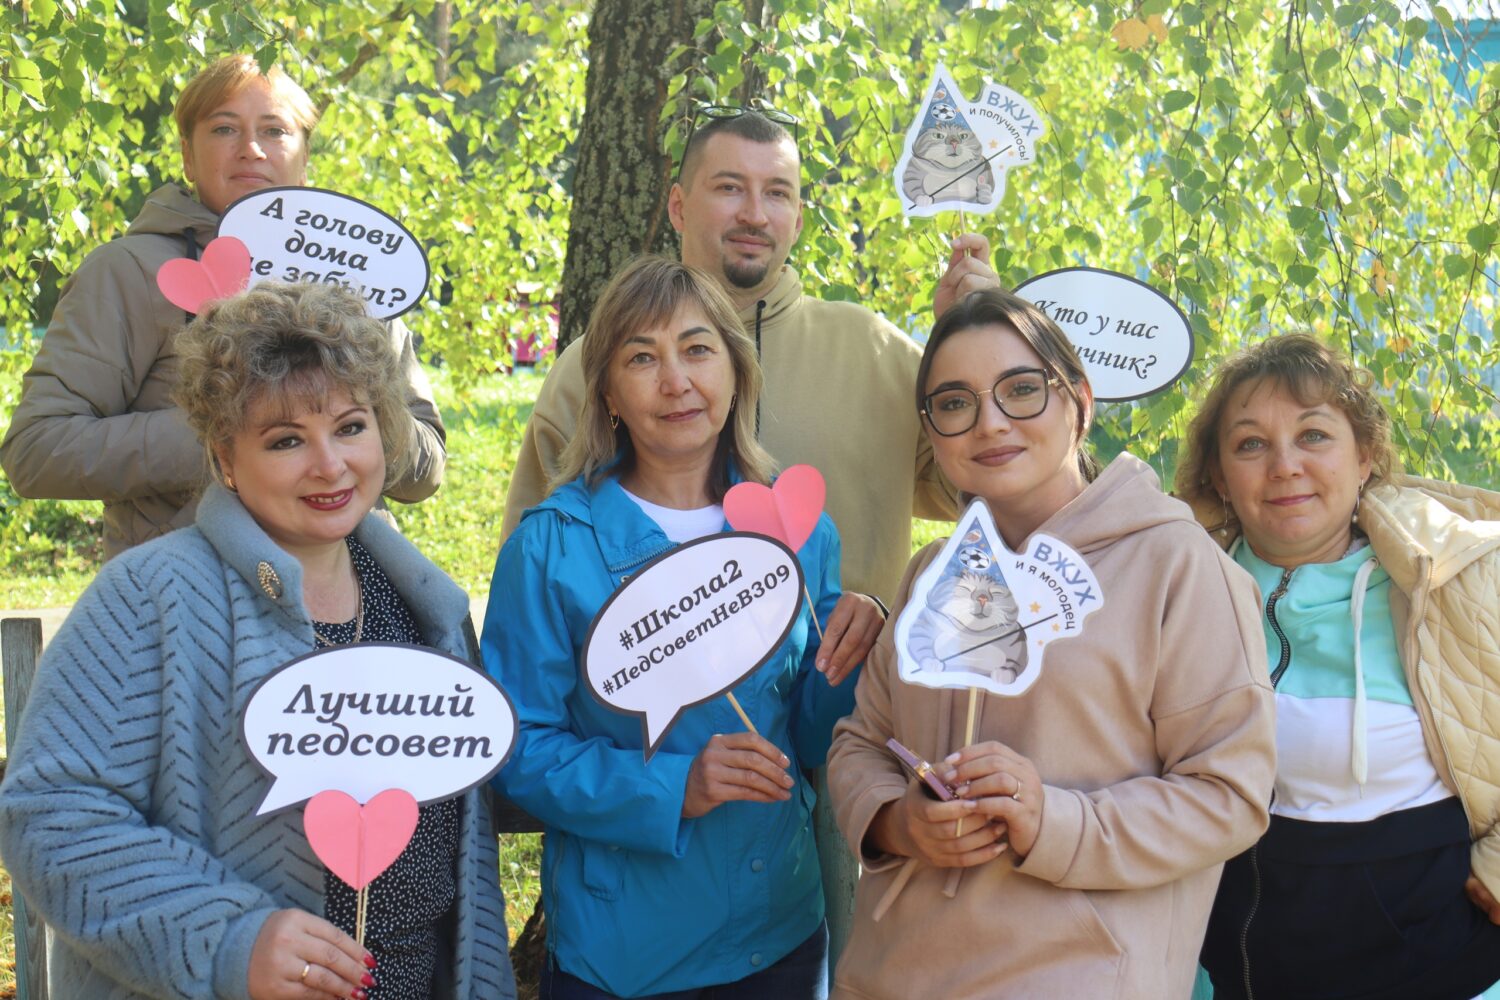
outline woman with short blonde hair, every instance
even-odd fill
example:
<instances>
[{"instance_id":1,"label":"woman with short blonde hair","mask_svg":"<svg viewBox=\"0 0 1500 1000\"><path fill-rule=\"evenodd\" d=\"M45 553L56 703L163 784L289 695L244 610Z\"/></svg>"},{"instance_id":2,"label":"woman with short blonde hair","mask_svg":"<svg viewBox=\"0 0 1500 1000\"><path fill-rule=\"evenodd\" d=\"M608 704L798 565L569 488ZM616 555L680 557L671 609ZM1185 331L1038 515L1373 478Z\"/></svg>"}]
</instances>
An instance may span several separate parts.
<instances>
[{"instance_id":1,"label":"woman with short blonde hair","mask_svg":"<svg viewBox=\"0 0 1500 1000\"><path fill-rule=\"evenodd\" d=\"M358 896L313 855L297 808L258 815L276 777L262 771L238 730L252 692L281 666L321 648L371 642L423 645L472 662L476 655L465 593L372 511L388 478L387 458L400 452L384 436L409 424L399 387L400 361L383 326L367 317L360 295L335 286L265 283L233 299L209 305L179 339L181 369L176 398L218 470L189 527L137 547L106 564L45 651L0 794L0 851L19 890L58 934L49 969L56 994L75 1000L238 997L253 1000L460 1000L514 997L487 792L477 790L421 806L412 839L388 870L368 886L364 943L355 941Z\"/></svg>"},{"instance_id":2,"label":"woman with short blonde hair","mask_svg":"<svg viewBox=\"0 0 1500 1000\"><path fill-rule=\"evenodd\" d=\"M172 398L178 367L176 340L189 317L166 300L155 283L161 266L176 257L195 259L217 235L221 216L235 200L271 187L306 184L310 136L320 117L310 96L277 66L263 72L253 56L225 56L198 74L185 88L175 108L186 186L170 182L154 190L124 236L94 249L65 286L23 385L21 397L0 447L0 461L15 491L26 497L98 499L104 502L104 546L106 558L176 528L191 525L203 474L199 444ZM401 362L396 384L405 395L410 433L400 433L408 452L398 464L406 471L388 485L387 496L407 503L425 499L438 488L446 458L443 427L405 325L395 319L384 326Z\"/></svg>"}]
</instances>

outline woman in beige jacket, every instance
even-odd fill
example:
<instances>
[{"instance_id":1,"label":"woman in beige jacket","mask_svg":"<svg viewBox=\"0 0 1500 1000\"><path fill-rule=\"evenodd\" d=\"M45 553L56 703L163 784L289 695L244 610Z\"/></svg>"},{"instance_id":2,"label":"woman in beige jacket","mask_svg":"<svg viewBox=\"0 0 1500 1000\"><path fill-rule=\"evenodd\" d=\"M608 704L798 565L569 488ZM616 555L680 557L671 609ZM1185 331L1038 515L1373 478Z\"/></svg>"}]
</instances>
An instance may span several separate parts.
<instances>
[{"instance_id":1,"label":"woman in beige jacket","mask_svg":"<svg viewBox=\"0 0 1500 1000\"><path fill-rule=\"evenodd\" d=\"M1190 428L1177 476L1177 490L1260 586L1277 712L1278 767L1270 828L1254 847L1226 864L1202 953L1217 999L1465 1000L1500 996L1500 861L1500 714L1494 709L1500 676L1500 497L1483 490L1399 475L1387 416L1368 373L1308 334L1268 338L1223 362Z\"/></svg>"},{"instance_id":2,"label":"woman in beige jacket","mask_svg":"<svg viewBox=\"0 0 1500 1000\"><path fill-rule=\"evenodd\" d=\"M1094 401L1077 355L1057 327L1034 306L998 289L973 294L938 320L924 354L916 393L940 466L961 492L985 500L1007 545L1016 552L1039 529L1067 543L1087 561L1105 596L1080 633L1047 646L1046 671L1020 697L981 696L974 742L964 747L965 693L906 685L898 678L893 626L887 628L865 666L854 714L839 725L828 768L841 828L864 864L851 939L836 971L835 997L886 1000L1018 997L1167 998L1188 996L1221 862L1245 848L1264 829L1274 767L1271 701L1253 583L1197 528L1188 507L1163 495L1150 467L1125 454L1100 473L1082 447ZM892 736L931 762L958 797L941 803L905 773L885 745ZM898 599L909 601L914 580L939 550L936 542L912 559Z\"/></svg>"},{"instance_id":3,"label":"woman in beige jacket","mask_svg":"<svg viewBox=\"0 0 1500 1000\"><path fill-rule=\"evenodd\" d=\"M220 216L234 200L268 186L305 184L309 141L319 113L304 90L276 67L263 73L252 56L229 56L204 69L184 90L174 110L189 190L173 182L154 191L124 236L93 250L65 286L22 388L22 394L0 449L0 462L15 491L25 497L104 501L104 544L106 557L194 521L195 498L206 477L202 451L180 410L171 401L178 365L176 341L189 316L167 301L156 285L156 272L170 258L195 257L217 234ZM425 377L416 361L410 333L399 320L387 324L410 386L407 396L413 423L412 470L385 493L406 503L425 499L438 489L445 462L445 434Z\"/></svg>"}]
</instances>

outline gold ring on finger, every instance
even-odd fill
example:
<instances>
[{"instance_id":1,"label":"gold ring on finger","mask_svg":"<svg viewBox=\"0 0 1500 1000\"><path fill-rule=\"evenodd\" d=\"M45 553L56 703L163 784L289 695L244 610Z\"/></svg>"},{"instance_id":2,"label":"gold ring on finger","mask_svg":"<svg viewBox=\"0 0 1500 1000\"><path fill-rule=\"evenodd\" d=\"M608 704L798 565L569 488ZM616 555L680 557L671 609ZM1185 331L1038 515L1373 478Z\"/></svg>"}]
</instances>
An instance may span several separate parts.
<instances>
[{"instance_id":1,"label":"gold ring on finger","mask_svg":"<svg viewBox=\"0 0 1500 1000\"><path fill-rule=\"evenodd\" d=\"M299 977L299 981L305 983L312 967L310 962L304 964L304 967Z\"/></svg>"}]
</instances>

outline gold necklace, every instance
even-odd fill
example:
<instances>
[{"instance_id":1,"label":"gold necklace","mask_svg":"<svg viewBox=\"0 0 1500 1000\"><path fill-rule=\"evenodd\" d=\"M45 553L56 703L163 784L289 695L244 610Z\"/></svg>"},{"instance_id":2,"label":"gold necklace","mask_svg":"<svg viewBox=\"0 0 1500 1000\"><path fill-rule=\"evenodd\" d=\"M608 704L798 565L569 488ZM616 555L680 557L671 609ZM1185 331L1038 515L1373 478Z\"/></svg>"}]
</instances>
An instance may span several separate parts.
<instances>
[{"instance_id":1,"label":"gold necklace","mask_svg":"<svg viewBox=\"0 0 1500 1000\"><path fill-rule=\"evenodd\" d=\"M351 569L356 587L357 605L354 634L349 644L356 644L360 642L363 630L365 610L362 581L357 568L354 566L351 552ZM315 640L319 641L324 645L330 647L341 645L327 638L314 627Z\"/></svg>"}]
</instances>

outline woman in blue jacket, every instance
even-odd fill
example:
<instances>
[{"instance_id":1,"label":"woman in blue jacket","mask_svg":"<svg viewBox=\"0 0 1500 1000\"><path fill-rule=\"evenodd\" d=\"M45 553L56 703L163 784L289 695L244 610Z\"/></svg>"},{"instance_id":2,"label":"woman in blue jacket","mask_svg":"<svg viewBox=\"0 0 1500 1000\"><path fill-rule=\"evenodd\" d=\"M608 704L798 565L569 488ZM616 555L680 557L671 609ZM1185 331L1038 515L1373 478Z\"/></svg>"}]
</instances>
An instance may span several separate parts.
<instances>
[{"instance_id":1,"label":"woman in blue jacket","mask_svg":"<svg viewBox=\"0 0 1500 1000\"><path fill-rule=\"evenodd\" d=\"M880 611L871 599L848 595L838 618L848 618L847 640L825 656L805 609L772 657L733 690L760 735L748 732L724 697L685 709L648 762L643 753L640 720L601 705L580 677L581 654L595 614L628 577L678 544L724 530L723 495L735 481L770 482L771 460L755 439L755 414L761 379L754 350L725 294L707 275L662 258L642 257L625 268L604 290L580 347L589 391L552 494L526 514L499 554L482 643L485 665L515 699L521 728L511 761L496 779L498 789L547 825L542 875L550 954L541 985L544 999L672 996L820 998L826 994L826 933L819 870L810 819L814 795L803 772L822 764L834 725L853 705L853 683L845 683L880 629ZM820 620L828 622L840 598L837 533L826 515L797 555Z\"/></svg>"}]
</instances>

